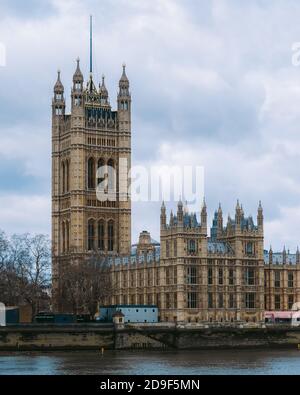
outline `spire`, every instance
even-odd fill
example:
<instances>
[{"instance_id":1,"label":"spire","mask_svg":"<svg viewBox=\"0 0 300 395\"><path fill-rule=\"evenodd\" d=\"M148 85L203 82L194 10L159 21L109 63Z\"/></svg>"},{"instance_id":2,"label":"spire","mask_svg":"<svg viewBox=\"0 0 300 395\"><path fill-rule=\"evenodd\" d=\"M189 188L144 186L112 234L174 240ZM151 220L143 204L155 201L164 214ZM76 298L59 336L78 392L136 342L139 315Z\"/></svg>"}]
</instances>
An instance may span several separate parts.
<instances>
[{"instance_id":1,"label":"spire","mask_svg":"<svg viewBox=\"0 0 300 395\"><path fill-rule=\"evenodd\" d=\"M263 214L263 210L261 201L259 201L259 205L257 215L257 225L259 229L263 229L263 225L264 219Z\"/></svg>"},{"instance_id":2,"label":"spire","mask_svg":"<svg viewBox=\"0 0 300 395\"><path fill-rule=\"evenodd\" d=\"M273 262L273 253L272 246L270 246L269 255L269 264L271 265Z\"/></svg>"},{"instance_id":3,"label":"spire","mask_svg":"<svg viewBox=\"0 0 300 395\"><path fill-rule=\"evenodd\" d=\"M283 254L283 264L286 264L287 262L287 255L286 248L284 245Z\"/></svg>"},{"instance_id":4,"label":"spire","mask_svg":"<svg viewBox=\"0 0 300 395\"><path fill-rule=\"evenodd\" d=\"M83 75L80 69L80 59L79 57L76 59L77 65L75 72L73 76L73 80L74 84L76 82L83 82Z\"/></svg>"},{"instance_id":5,"label":"spire","mask_svg":"<svg viewBox=\"0 0 300 395\"><path fill-rule=\"evenodd\" d=\"M99 83L99 90L101 102L102 105L108 105L108 91L105 85L105 77L106 76L102 75L102 81L101 86Z\"/></svg>"},{"instance_id":6,"label":"spire","mask_svg":"<svg viewBox=\"0 0 300 395\"><path fill-rule=\"evenodd\" d=\"M300 264L300 255L299 248L297 245L296 258L296 264Z\"/></svg>"},{"instance_id":7,"label":"spire","mask_svg":"<svg viewBox=\"0 0 300 395\"><path fill-rule=\"evenodd\" d=\"M161 217L160 215L161 221L161 227L165 227L166 225L166 209L164 201L162 202L161 211Z\"/></svg>"},{"instance_id":8,"label":"spire","mask_svg":"<svg viewBox=\"0 0 300 395\"><path fill-rule=\"evenodd\" d=\"M236 225L241 225L241 221L242 215L240 204L238 199L237 201L236 210L235 221Z\"/></svg>"},{"instance_id":9,"label":"spire","mask_svg":"<svg viewBox=\"0 0 300 395\"><path fill-rule=\"evenodd\" d=\"M178 204L177 212L178 222L183 223L183 204L181 200L181 199L180 197Z\"/></svg>"},{"instance_id":10,"label":"spire","mask_svg":"<svg viewBox=\"0 0 300 395\"><path fill-rule=\"evenodd\" d=\"M126 74L126 65L124 62L122 66L123 68L123 70L122 75L119 82L120 91L120 95L129 95L129 90L128 92L129 86L129 82L128 78Z\"/></svg>"},{"instance_id":11,"label":"spire","mask_svg":"<svg viewBox=\"0 0 300 395\"><path fill-rule=\"evenodd\" d=\"M221 203L219 203L219 205L217 213L217 227L218 231L217 232L219 236L222 233L223 229L223 214L221 206Z\"/></svg>"},{"instance_id":12,"label":"spire","mask_svg":"<svg viewBox=\"0 0 300 395\"><path fill-rule=\"evenodd\" d=\"M92 74L93 70L93 24L92 15L90 15L90 74Z\"/></svg>"},{"instance_id":13,"label":"spire","mask_svg":"<svg viewBox=\"0 0 300 395\"><path fill-rule=\"evenodd\" d=\"M59 69L57 72L57 80L54 87L54 92L57 93L63 93L64 91L64 87L61 81L60 74L61 76L61 73Z\"/></svg>"}]
</instances>

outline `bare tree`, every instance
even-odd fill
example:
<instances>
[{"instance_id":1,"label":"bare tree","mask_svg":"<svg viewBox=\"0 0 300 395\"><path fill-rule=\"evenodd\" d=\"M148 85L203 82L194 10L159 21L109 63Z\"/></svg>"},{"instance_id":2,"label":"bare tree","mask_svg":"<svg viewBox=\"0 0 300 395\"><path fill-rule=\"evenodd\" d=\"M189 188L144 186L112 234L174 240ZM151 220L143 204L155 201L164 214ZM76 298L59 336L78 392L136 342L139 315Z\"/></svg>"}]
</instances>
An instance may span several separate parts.
<instances>
[{"instance_id":1,"label":"bare tree","mask_svg":"<svg viewBox=\"0 0 300 395\"><path fill-rule=\"evenodd\" d=\"M113 290L111 278L111 271L107 259L98 253L94 252L89 258L78 264L75 264L70 267L69 265L65 265L60 272L61 286L62 286L61 297L65 306L68 306L73 313L81 314L86 313L93 317L96 313L98 304L103 302L112 294Z\"/></svg>"},{"instance_id":2,"label":"bare tree","mask_svg":"<svg viewBox=\"0 0 300 395\"><path fill-rule=\"evenodd\" d=\"M30 236L29 234L21 235L13 235L9 240L2 231L0 234L0 301L10 305L31 304L34 315L42 302L49 298L46 291L50 283L50 242L48 237L44 235L40 235Z\"/></svg>"}]
</instances>

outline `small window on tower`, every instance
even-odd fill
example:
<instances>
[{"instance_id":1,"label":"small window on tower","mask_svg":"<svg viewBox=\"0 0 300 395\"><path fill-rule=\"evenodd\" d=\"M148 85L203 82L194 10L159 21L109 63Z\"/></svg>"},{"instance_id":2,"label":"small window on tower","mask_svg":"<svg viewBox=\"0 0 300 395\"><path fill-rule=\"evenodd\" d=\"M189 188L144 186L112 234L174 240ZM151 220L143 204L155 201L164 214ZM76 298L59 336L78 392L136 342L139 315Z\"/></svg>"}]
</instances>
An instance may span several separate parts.
<instances>
[{"instance_id":1,"label":"small window on tower","mask_svg":"<svg viewBox=\"0 0 300 395\"><path fill-rule=\"evenodd\" d=\"M81 104L81 98L75 97L75 98L74 102L75 106L80 106Z\"/></svg>"},{"instance_id":2,"label":"small window on tower","mask_svg":"<svg viewBox=\"0 0 300 395\"><path fill-rule=\"evenodd\" d=\"M57 101L62 100L62 94L61 93L57 93L56 95L56 99Z\"/></svg>"}]
</instances>

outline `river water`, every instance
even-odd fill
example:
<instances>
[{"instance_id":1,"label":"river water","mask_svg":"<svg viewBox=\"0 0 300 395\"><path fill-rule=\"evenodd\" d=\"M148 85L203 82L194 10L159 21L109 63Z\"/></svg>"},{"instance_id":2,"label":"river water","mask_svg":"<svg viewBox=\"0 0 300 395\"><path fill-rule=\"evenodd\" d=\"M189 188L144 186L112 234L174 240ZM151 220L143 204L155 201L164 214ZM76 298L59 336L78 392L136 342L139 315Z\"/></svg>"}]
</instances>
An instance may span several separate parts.
<instances>
[{"instance_id":1,"label":"river water","mask_svg":"<svg viewBox=\"0 0 300 395\"><path fill-rule=\"evenodd\" d=\"M91 351L37 353L39 352L0 353L0 374L27 375L35 374L42 375L99 374L156 375L163 374L170 375L185 374L189 375L216 374L228 375L233 374L278 375L287 374L300 375L300 351L296 350L229 350L219 351L192 351L162 352L106 351L102 357L101 352Z\"/></svg>"}]
</instances>

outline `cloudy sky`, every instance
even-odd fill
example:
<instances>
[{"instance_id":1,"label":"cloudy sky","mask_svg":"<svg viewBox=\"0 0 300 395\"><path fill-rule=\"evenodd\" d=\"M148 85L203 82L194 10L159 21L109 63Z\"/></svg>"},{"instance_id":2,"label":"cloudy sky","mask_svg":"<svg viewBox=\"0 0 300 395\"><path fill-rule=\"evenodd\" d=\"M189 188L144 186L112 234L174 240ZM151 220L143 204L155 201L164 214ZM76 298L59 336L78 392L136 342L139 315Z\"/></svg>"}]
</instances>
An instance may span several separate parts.
<instances>
[{"instance_id":1,"label":"cloudy sky","mask_svg":"<svg viewBox=\"0 0 300 395\"><path fill-rule=\"evenodd\" d=\"M6 67L0 67L0 227L8 232L50 232L51 97L57 69L61 69L63 81L68 99L76 57L80 56L84 75L88 76L88 31L89 15L94 14L95 44L94 68L96 79L105 74L112 104L115 108L117 87L123 61L127 63L127 73L130 80L133 99L133 164L201 165L205 170L205 192L210 218L221 200L225 217L233 213L237 198L243 203L245 213L256 217L258 201L262 200L265 217L265 232L266 248L272 243L274 249L282 249L283 243L293 251L300 242L300 68L292 64L292 45L300 41L300 2L296 0L253 0L249 2L241 0L28 0L0 0L0 42L6 46ZM133 206L133 239L142 229L149 229L155 239L159 239L159 205L153 203L139 204Z\"/></svg>"}]
</instances>

